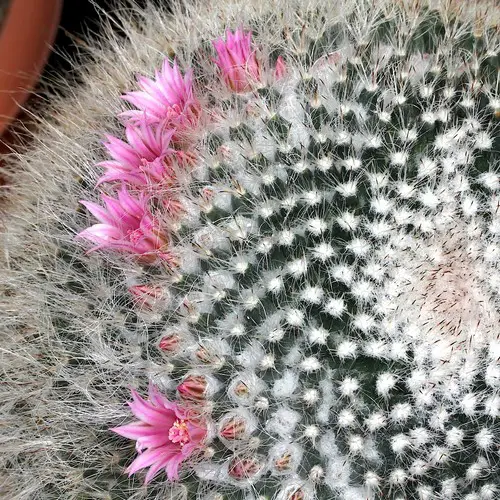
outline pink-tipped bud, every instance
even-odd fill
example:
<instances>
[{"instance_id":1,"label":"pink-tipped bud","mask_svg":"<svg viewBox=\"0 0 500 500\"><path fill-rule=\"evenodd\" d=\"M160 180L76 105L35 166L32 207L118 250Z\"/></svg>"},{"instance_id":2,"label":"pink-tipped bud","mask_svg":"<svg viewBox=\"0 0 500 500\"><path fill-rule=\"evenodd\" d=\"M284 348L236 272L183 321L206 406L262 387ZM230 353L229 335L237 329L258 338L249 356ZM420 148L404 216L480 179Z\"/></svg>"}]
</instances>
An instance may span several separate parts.
<instances>
[{"instance_id":1,"label":"pink-tipped bud","mask_svg":"<svg viewBox=\"0 0 500 500\"><path fill-rule=\"evenodd\" d=\"M202 363L206 365L210 365L217 368L223 365L224 359L211 350L208 349L202 346L200 346L195 353L196 358Z\"/></svg>"},{"instance_id":2,"label":"pink-tipped bud","mask_svg":"<svg viewBox=\"0 0 500 500\"><path fill-rule=\"evenodd\" d=\"M288 450L274 460L274 467L277 471L281 472L285 472L291 469L292 463L293 458L291 453Z\"/></svg>"},{"instance_id":3,"label":"pink-tipped bud","mask_svg":"<svg viewBox=\"0 0 500 500\"><path fill-rule=\"evenodd\" d=\"M298 487L295 491L291 492L286 496L287 500L304 500L306 499L306 495L302 488Z\"/></svg>"},{"instance_id":4,"label":"pink-tipped bud","mask_svg":"<svg viewBox=\"0 0 500 500\"><path fill-rule=\"evenodd\" d=\"M158 286L146 285L134 285L129 287L129 291L134 299L134 303L140 307L148 310L152 310L157 301L162 299L164 295L164 291L162 287Z\"/></svg>"},{"instance_id":5,"label":"pink-tipped bud","mask_svg":"<svg viewBox=\"0 0 500 500\"><path fill-rule=\"evenodd\" d=\"M280 55L277 59L275 66L274 73L274 78L275 80L279 80L283 78L286 75L287 69L286 65L283 58Z\"/></svg>"},{"instance_id":6,"label":"pink-tipped bud","mask_svg":"<svg viewBox=\"0 0 500 500\"><path fill-rule=\"evenodd\" d=\"M215 196L215 191L213 187L204 187L201 191L199 201L199 206L203 212L208 213L213 209L213 200Z\"/></svg>"},{"instance_id":7,"label":"pink-tipped bud","mask_svg":"<svg viewBox=\"0 0 500 500\"><path fill-rule=\"evenodd\" d=\"M158 346L160 350L161 350L167 353L174 353L178 351L180 347L180 337L176 334L170 334L161 338Z\"/></svg>"},{"instance_id":8,"label":"pink-tipped bud","mask_svg":"<svg viewBox=\"0 0 500 500\"><path fill-rule=\"evenodd\" d=\"M247 436L247 425L246 421L242 417L234 416L225 421L222 426L219 433L221 437L230 440L236 440L241 439Z\"/></svg>"},{"instance_id":9,"label":"pink-tipped bud","mask_svg":"<svg viewBox=\"0 0 500 500\"><path fill-rule=\"evenodd\" d=\"M202 375L188 375L184 380L177 388L178 393L181 399L186 402L199 403L204 401L206 393L208 383L206 378Z\"/></svg>"},{"instance_id":10,"label":"pink-tipped bud","mask_svg":"<svg viewBox=\"0 0 500 500\"><path fill-rule=\"evenodd\" d=\"M235 385L233 390L235 395L240 398L248 398L250 394L250 391L248 386L245 382L241 381Z\"/></svg>"},{"instance_id":11,"label":"pink-tipped bud","mask_svg":"<svg viewBox=\"0 0 500 500\"><path fill-rule=\"evenodd\" d=\"M250 479L255 477L262 469L262 464L260 460L256 457L240 457L236 456L229 462L228 473L232 478L239 480Z\"/></svg>"},{"instance_id":12,"label":"pink-tipped bud","mask_svg":"<svg viewBox=\"0 0 500 500\"><path fill-rule=\"evenodd\" d=\"M228 29L226 33L226 40L220 39L213 41L213 44L218 56L214 61L219 67L223 78L228 88L235 92L240 93L248 92L254 88L255 84L261 82L261 65L256 56L255 49L252 43L252 36L251 32L245 32L240 28L233 33Z\"/></svg>"},{"instance_id":13,"label":"pink-tipped bud","mask_svg":"<svg viewBox=\"0 0 500 500\"><path fill-rule=\"evenodd\" d=\"M165 213L169 215L171 218L176 219L180 218L185 212L185 208L181 200L178 199L174 196L165 196L165 198L161 200L161 205ZM177 264L178 266L178 259Z\"/></svg>"}]
</instances>

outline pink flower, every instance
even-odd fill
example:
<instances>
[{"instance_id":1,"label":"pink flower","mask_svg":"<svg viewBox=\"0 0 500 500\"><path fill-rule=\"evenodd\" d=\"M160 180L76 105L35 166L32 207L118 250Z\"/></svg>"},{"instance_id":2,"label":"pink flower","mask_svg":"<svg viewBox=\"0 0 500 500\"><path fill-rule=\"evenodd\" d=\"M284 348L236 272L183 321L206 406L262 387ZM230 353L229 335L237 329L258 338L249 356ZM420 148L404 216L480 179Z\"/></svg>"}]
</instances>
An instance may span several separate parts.
<instances>
[{"instance_id":1,"label":"pink flower","mask_svg":"<svg viewBox=\"0 0 500 500\"><path fill-rule=\"evenodd\" d=\"M97 185L107 182L114 182L118 181L133 185L148 185L160 183L168 179L172 174L172 168L173 158L177 156L177 152L169 146L174 131L161 126L149 125L144 119L136 123L127 125L125 131L128 143L108 134L105 146L113 159L102 162L97 165L105 168L106 172L98 181ZM183 155L180 155L181 160Z\"/></svg>"},{"instance_id":2,"label":"pink flower","mask_svg":"<svg viewBox=\"0 0 500 500\"><path fill-rule=\"evenodd\" d=\"M252 36L251 32L245 32L240 28L233 33L228 29L226 33L226 40L219 39L212 42L219 58L213 61L218 65L222 73L223 78L226 84L232 91L240 93L250 91L254 84L261 81L261 67L254 50L252 46Z\"/></svg>"},{"instance_id":3,"label":"pink flower","mask_svg":"<svg viewBox=\"0 0 500 500\"><path fill-rule=\"evenodd\" d=\"M177 132L196 126L200 115L201 107L193 92L192 82L193 84L192 70L187 71L183 77L175 60L171 67L171 62L167 58L163 63L161 71L156 71L154 80L142 76L138 77L138 84L141 90L126 93L123 98L138 109L129 111L121 114L134 120L141 120L145 117L149 123L165 123L171 128L176 128Z\"/></svg>"},{"instance_id":4,"label":"pink flower","mask_svg":"<svg viewBox=\"0 0 500 500\"><path fill-rule=\"evenodd\" d=\"M118 194L118 199L102 195L106 208L89 201L80 201L101 223L92 226L79 233L77 237L86 239L97 245L88 252L103 248L108 248L120 251L128 252L139 255L143 260L153 262L158 258L168 260L172 257L167 251L168 240L166 235L162 230L159 222L151 213L148 206L150 199L146 194L140 193L138 198L132 197L123 185Z\"/></svg>"},{"instance_id":5,"label":"pink flower","mask_svg":"<svg viewBox=\"0 0 500 500\"><path fill-rule=\"evenodd\" d=\"M169 480L177 480L179 476L178 472L180 464L196 451L202 447L207 435L207 422L198 415L169 400L159 392L157 388L150 384L149 389L149 401L144 400L136 391L132 389L133 402L128 403L133 413L139 420L123 426L110 429L112 431L127 438L136 440L136 448L139 454L127 469L129 476L146 467L150 467L145 478L146 484L152 480L161 469L165 469Z\"/></svg>"}]
</instances>

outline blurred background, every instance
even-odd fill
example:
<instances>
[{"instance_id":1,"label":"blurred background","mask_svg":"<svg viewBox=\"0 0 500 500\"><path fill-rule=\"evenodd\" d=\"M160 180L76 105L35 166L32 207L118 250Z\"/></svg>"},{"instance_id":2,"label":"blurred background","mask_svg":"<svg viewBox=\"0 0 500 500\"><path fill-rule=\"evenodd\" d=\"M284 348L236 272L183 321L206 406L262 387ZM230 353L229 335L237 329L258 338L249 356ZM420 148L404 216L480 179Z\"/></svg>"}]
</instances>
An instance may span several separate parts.
<instances>
[{"instance_id":1,"label":"blurred background","mask_svg":"<svg viewBox=\"0 0 500 500\"><path fill-rule=\"evenodd\" d=\"M6 153L23 148L28 135L24 133L30 122L29 113L23 111L23 107L29 108L39 100L40 81L51 82L62 77L71 70L71 62L83 48L82 38L101 33L99 19L103 12L109 12L117 5L126 4L128 0L0 0L0 185L6 188L2 173L1 163ZM144 4L146 0L134 0L139 4Z\"/></svg>"},{"instance_id":2,"label":"blurred background","mask_svg":"<svg viewBox=\"0 0 500 500\"><path fill-rule=\"evenodd\" d=\"M91 32L99 33L99 11L103 11L107 12L112 11L114 6L125 4L131 0L62 0L63 4L59 29L54 44L54 51L51 55L46 70L49 71L62 71L67 70L69 66L61 55L62 52L73 55L76 49L75 43L79 37L83 34ZM147 0L133 0L136 5L144 5ZM155 0L166 4L170 0ZM43 2L46 0L39 0Z\"/></svg>"},{"instance_id":3,"label":"blurred background","mask_svg":"<svg viewBox=\"0 0 500 500\"><path fill-rule=\"evenodd\" d=\"M50 72L69 69L69 65L62 55L62 53L73 55L75 53L77 41L81 35L89 31L99 32L98 13L100 9L107 10L111 10L113 5L117 3L117 0L63 0L61 16L59 27L54 44L54 52L50 55L46 71Z\"/></svg>"}]
</instances>

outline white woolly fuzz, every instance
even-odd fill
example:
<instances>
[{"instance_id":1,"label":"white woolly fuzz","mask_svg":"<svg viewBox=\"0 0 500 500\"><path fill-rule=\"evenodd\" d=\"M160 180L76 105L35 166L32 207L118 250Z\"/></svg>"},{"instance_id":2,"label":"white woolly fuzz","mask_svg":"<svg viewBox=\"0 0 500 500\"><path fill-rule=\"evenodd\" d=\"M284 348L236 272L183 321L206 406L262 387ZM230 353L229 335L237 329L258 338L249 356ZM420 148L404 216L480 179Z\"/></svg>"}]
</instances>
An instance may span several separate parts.
<instances>
[{"instance_id":1,"label":"white woolly fuzz","mask_svg":"<svg viewBox=\"0 0 500 500\"><path fill-rule=\"evenodd\" d=\"M304 258L300 258L302 259L297 259L287 264L287 269L288 273L292 275L293 277L297 278L303 275L307 272L307 260Z\"/></svg>"},{"instance_id":2,"label":"white woolly fuzz","mask_svg":"<svg viewBox=\"0 0 500 500\"><path fill-rule=\"evenodd\" d=\"M304 313L301 310L297 309L290 309L286 314L286 321L290 326L294 326L297 327L302 325L304 321L305 317Z\"/></svg>"},{"instance_id":3,"label":"white woolly fuzz","mask_svg":"<svg viewBox=\"0 0 500 500\"><path fill-rule=\"evenodd\" d=\"M302 398L305 403L309 406L311 406L318 402L319 398L320 398L320 394L318 390L313 388L309 388L311 389L306 389L303 393Z\"/></svg>"},{"instance_id":4,"label":"white woolly fuzz","mask_svg":"<svg viewBox=\"0 0 500 500\"><path fill-rule=\"evenodd\" d=\"M298 374L292 371L288 371L283 374L282 378L276 380L272 388L273 396L279 399L284 399L291 396L294 393L298 386Z\"/></svg>"},{"instance_id":5,"label":"white woolly fuzz","mask_svg":"<svg viewBox=\"0 0 500 500\"><path fill-rule=\"evenodd\" d=\"M308 337L310 342L314 344L326 344L329 335L329 331L322 327L311 327L308 332Z\"/></svg>"},{"instance_id":6,"label":"white woolly fuzz","mask_svg":"<svg viewBox=\"0 0 500 500\"><path fill-rule=\"evenodd\" d=\"M352 427L355 425L356 421L356 417L354 413L352 411L348 409L343 409L339 414L337 418L338 423L340 427L345 428Z\"/></svg>"},{"instance_id":7,"label":"white woolly fuzz","mask_svg":"<svg viewBox=\"0 0 500 500\"><path fill-rule=\"evenodd\" d=\"M381 429L387 425L387 418L382 412L378 412L371 415L365 420L365 424L370 432L374 432Z\"/></svg>"},{"instance_id":8,"label":"white woolly fuzz","mask_svg":"<svg viewBox=\"0 0 500 500\"><path fill-rule=\"evenodd\" d=\"M314 442L318 437L320 434L320 430L317 426L311 425L308 426L304 428L304 436Z\"/></svg>"},{"instance_id":9,"label":"white woolly fuzz","mask_svg":"<svg viewBox=\"0 0 500 500\"><path fill-rule=\"evenodd\" d=\"M345 304L343 300L344 299L337 298L339 299L330 298L326 303L324 308L325 312L334 317L340 317L344 311L345 309Z\"/></svg>"},{"instance_id":10,"label":"white woolly fuzz","mask_svg":"<svg viewBox=\"0 0 500 500\"><path fill-rule=\"evenodd\" d=\"M335 251L332 246L328 243L321 243L321 244L312 249L312 255L317 259L323 262L325 262L329 259L335 255Z\"/></svg>"},{"instance_id":11,"label":"white woolly fuzz","mask_svg":"<svg viewBox=\"0 0 500 500\"><path fill-rule=\"evenodd\" d=\"M397 380L393 374L389 373L383 373L377 378L376 387L378 394L388 398L390 392L396 384Z\"/></svg>"},{"instance_id":12,"label":"white woolly fuzz","mask_svg":"<svg viewBox=\"0 0 500 500\"><path fill-rule=\"evenodd\" d=\"M291 437L297 425L301 419L300 414L286 407L282 407L275 412L267 424L267 431L278 434L278 435L283 438Z\"/></svg>"},{"instance_id":13,"label":"white woolly fuzz","mask_svg":"<svg viewBox=\"0 0 500 500\"><path fill-rule=\"evenodd\" d=\"M359 381L354 378L345 378L339 385L339 389L342 395L344 396L353 397L356 393L360 387L359 382Z\"/></svg>"}]
</instances>

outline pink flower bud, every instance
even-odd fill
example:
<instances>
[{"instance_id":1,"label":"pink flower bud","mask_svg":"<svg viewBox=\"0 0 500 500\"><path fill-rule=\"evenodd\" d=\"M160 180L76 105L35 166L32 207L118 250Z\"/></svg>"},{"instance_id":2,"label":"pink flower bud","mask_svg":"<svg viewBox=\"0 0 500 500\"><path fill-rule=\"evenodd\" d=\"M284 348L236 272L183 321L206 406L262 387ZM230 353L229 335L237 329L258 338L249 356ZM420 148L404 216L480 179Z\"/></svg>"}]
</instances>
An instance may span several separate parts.
<instances>
[{"instance_id":1,"label":"pink flower bud","mask_svg":"<svg viewBox=\"0 0 500 500\"><path fill-rule=\"evenodd\" d=\"M213 187L204 187L201 191L199 201L199 205L202 211L206 213L210 212L213 207L213 200L215 195L215 191Z\"/></svg>"},{"instance_id":2,"label":"pink flower bud","mask_svg":"<svg viewBox=\"0 0 500 500\"><path fill-rule=\"evenodd\" d=\"M238 480L251 479L255 477L262 469L262 464L260 460L256 457L240 457L236 456L229 462L228 471L229 476L233 478Z\"/></svg>"},{"instance_id":3,"label":"pink flower bud","mask_svg":"<svg viewBox=\"0 0 500 500\"><path fill-rule=\"evenodd\" d=\"M221 428L219 433L221 437L230 440L237 440L242 438L247 435L247 427L245 419L241 417L237 416L233 416L225 422Z\"/></svg>"},{"instance_id":4,"label":"pink flower bud","mask_svg":"<svg viewBox=\"0 0 500 500\"><path fill-rule=\"evenodd\" d=\"M261 66L256 56L254 47L252 45L252 36L251 32L245 32L240 28L233 33L228 29L226 33L226 40L220 39L213 42L214 47L217 53L218 57L214 62L219 66L225 83L233 91L239 93L249 92L256 84L261 81Z\"/></svg>"},{"instance_id":5,"label":"pink flower bud","mask_svg":"<svg viewBox=\"0 0 500 500\"><path fill-rule=\"evenodd\" d=\"M224 358L222 358L214 352L202 346L200 346L195 353L196 358L202 363L206 365L210 365L215 367L223 365Z\"/></svg>"},{"instance_id":6,"label":"pink flower bud","mask_svg":"<svg viewBox=\"0 0 500 500\"><path fill-rule=\"evenodd\" d=\"M302 488L300 487L296 487L298 488L291 492L286 496L287 500L304 500L306 499L306 495Z\"/></svg>"},{"instance_id":7,"label":"pink flower bud","mask_svg":"<svg viewBox=\"0 0 500 500\"><path fill-rule=\"evenodd\" d=\"M182 202L178 199L172 196L168 196L161 200L161 204L166 214L167 214L174 219L178 219L181 215L185 213L185 208Z\"/></svg>"},{"instance_id":8,"label":"pink flower bud","mask_svg":"<svg viewBox=\"0 0 500 500\"><path fill-rule=\"evenodd\" d=\"M129 287L129 291L133 297L135 304L139 306L148 310L152 310L155 304L159 300L164 296L164 292L163 288L159 286L145 285L134 285Z\"/></svg>"},{"instance_id":9,"label":"pink flower bud","mask_svg":"<svg viewBox=\"0 0 500 500\"><path fill-rule=\"evenodd\" d=\"M159 344L159 349L165 352L170 353L174 353L178 351L180 346L180 337L175 334L165 335L160 341Z\"/></svg>"},{"instance_id":10,"label":"pink flower bud","mask_svg":"<svg viewBox=\"0 0 500 500\"><path fill-rule=\"evenodd\" d=\"M233 390L235 395L241 398L246 398L248 397L250 393L248 385L244 382L240 380L235 386Z\"/></svg>"},{"instance_id":11,"label":"pink flower bud","mask_svg":"<svg viewBox=\"0 0 500 500\"><path fill-rule=\"evenodd\" d=\"M177 388L177 390L181 399L186 402L199 403L204 401L208 384L206 378L202 375L188 375L184 380Z\"/></svg>"},{"instance_id":12,"label":"pink flower bud","mask_svg":"<svg viewBox=\"0 0 500 500\"><path fill-rule=\"evenodd\" d=\"M279 457L274 460L274 467L277 471L281 472L285 472L291 469L292 462L293 458L291 452L287 451L284 453Z\"/></svg>"},{"instance_id":13,"label":"pink flower bud","mask_svg":"<svg viewBox=\"0 0 500 500\"><path fill-rule=\"evenodd\" d=\"M275 80L278 80L282 78L286 75L287 69L286 65L283 58L280 55L277 59L274 72L274 76Z\"/></svg>"}]
</instances>

